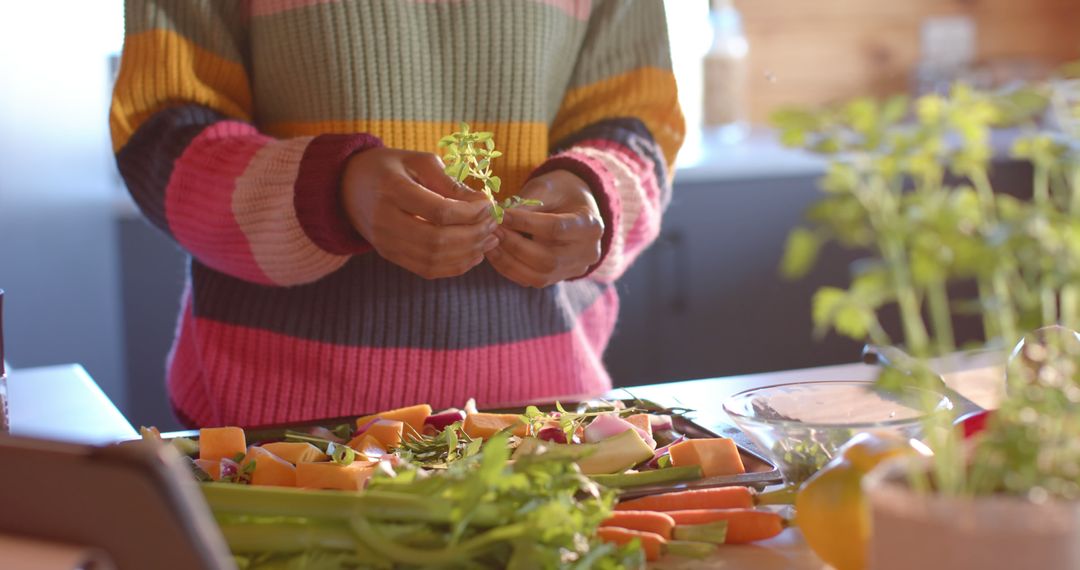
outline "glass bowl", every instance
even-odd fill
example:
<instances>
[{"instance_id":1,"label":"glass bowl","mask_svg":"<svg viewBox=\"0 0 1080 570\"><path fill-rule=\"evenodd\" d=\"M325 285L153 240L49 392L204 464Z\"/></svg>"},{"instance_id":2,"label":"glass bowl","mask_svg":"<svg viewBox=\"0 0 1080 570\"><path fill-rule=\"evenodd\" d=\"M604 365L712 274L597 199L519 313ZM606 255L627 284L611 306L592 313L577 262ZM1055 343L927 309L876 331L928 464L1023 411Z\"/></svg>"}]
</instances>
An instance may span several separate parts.
<instances>
[{"instance_id":1,"label":"glass bowl","mask_svg":"<svg viewBox=\"0 0 1080 570\"><path fill-rule=\"evenodd\" d=\"M817 381L775 385L743 391L728 398L723 405L724 410L741 430L775 463L788 484L800 484L820 469L836 454L838 449L855 435L862 432L882 433L887 432L907 438L919 438L928 402L937 411L952 410L952 403L946 396L924 390L909 388L899 395L884 394L873 389L873 381Z\"/></svg>"}]
</instances>

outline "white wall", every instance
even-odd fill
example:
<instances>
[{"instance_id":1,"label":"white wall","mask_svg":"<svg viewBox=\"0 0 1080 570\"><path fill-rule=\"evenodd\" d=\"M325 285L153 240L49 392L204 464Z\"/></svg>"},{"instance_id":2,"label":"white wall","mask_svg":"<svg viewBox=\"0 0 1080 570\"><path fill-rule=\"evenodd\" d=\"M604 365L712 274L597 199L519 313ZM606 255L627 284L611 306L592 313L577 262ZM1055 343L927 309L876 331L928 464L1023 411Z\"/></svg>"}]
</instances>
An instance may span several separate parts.
<instances>
[{"instance_id":1,"label":"white wall","mask_svg":"<svg viewBox=\"0 0 1080 570\"><path fill-rule=\"evenodd\" d=\"M124 406L121 334L113 208L120 191L109 144L107 120L109 93L108 55L120 51L123 27L122 0L51 0L47 2L4 0L0 2L0 288L6 289L5 326L8 358L15 367L71 362L82 362L117 405Z\"/></svg>"}]
</instances>

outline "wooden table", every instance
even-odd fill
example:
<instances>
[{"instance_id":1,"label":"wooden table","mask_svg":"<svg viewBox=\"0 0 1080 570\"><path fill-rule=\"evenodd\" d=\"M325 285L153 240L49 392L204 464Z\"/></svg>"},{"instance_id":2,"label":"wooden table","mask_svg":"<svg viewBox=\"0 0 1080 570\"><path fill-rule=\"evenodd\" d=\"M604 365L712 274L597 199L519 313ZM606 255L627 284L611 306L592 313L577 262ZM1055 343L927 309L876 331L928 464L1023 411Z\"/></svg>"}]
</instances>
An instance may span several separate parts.
<instances>
[{"instance_id":1,"label":"wooden table","mask_svg":"<svg viewBox=\"0 0 1080 570\"><path fill-rule=\"evenodd\" d=\"M137 433L79 365L66 365L13 371L9 378L13 434L99 444L133 437ZM805 381L871 380L878 369L861 363L787 371L643 386L611 391L611 398L625 398L628 394L669 406L680 406L697 410L692 416L697 422L720 433L732 425L720 406L727 397L742 390L769 385ZM827 567L809 550L797 529L788 529L776 538L751 545L726 546L714 557L704 561L667 560L653 567L677 570L704 568L771 570L821 570ZM994 408L1001 395L999 356L980 355L974 358L958 357L938 362L937 367L951 387L982 406Z\"/></svg>"}]
</instances>

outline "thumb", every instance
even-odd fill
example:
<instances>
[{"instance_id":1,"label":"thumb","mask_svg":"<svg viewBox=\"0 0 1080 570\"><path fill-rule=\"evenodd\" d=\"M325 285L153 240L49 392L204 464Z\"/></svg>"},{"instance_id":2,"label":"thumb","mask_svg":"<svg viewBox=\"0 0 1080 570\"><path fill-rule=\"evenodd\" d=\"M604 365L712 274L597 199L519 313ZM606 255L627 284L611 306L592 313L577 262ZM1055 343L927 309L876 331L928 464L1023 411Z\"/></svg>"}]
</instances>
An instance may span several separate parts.
<instances>
[{"instance_id":1,"label":"thumb","mask_svg":"<svg viewBox=\"0 0 1080 570\"><path fill-rule=\"evenodd\" d=\"M426 154L408 164L408 173L415 181L432 191L446 198L463 201L472 201L487 200L486 196L481 192L473 190L463 183L456 181L444 172L444 165L441 159L433 154Z\"/></svg>"}]
</instances>

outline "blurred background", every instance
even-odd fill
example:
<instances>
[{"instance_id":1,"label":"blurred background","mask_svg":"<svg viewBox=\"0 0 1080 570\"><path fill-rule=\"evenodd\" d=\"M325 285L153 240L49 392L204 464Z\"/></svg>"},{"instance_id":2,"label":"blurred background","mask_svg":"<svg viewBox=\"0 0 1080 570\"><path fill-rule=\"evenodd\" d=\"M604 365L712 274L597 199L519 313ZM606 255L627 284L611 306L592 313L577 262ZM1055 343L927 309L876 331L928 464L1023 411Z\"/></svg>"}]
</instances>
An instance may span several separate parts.
<instances>
[{"instance_id":1,"label":"blurred background","mask_svg":"<svg viewBox=\"0 0 1080 570\"><path fill-rule=\"evenodd\" d=\"M858 358L858 345L835 338L810 341L810 293L821 284L843 283L856 252L831 251L810 277L794 284L778 278L777 267L787 232L799 222L804 208L815 200L823 160L779 146L766 124L769 114L782 105L819 105L855 97L928 92L960 79L986 87L1045 77L1064 62L1080 59L1080 3L1076 0L733 0L667 0L674 66L691 132L677 162L675 194L660 238L622 281L623 317L606 359L618 386L849 362ZM5 328L9 361L16 367L81 362L132 423L175 427L163 393L164 359L171 340L184 272L183 253L143 221L125 193L111 156L106 117L113 72L123 37L122 0L55 0L49 3L5 2L0 23L0 286L7 291ZM1003 162L995 166L996 186L1021 193L1027 177L1020 167Z\"/></svg>"}]
</instances>

